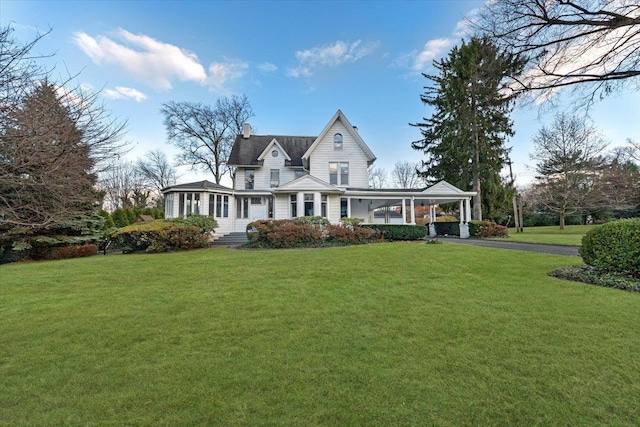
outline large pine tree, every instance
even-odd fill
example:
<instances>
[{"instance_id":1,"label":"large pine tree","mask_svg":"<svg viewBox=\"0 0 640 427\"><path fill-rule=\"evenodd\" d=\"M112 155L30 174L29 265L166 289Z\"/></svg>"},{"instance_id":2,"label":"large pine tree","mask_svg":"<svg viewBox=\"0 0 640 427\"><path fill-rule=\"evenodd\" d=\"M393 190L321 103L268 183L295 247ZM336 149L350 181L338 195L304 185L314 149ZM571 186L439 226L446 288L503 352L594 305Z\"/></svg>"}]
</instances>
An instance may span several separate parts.
<instances>
[{"instance_id":1,"label":"large pine tree","mask_svg":"<svg viewBox=\"0 0 640 427\"><path fill-rule=\"evenodd\" d=\"M84 142L82 133L70 116L69 110L62 104L54 86L46 82L37 86L21 105L14 108L5 118L0 135L0 210L2 216L0 223L5 227L17 227L31 229L48 229L77 215L90 213L95 210L95 203L98 198L94 188L96 177L92 172L94 162L90 156L90 147Z\"/></svg>"},{"instance_id":2,"label":"large pine tree","mask_svg":"<svg viewBox=\"0 0 640 427\"><path fill-rule=\"evenodd\" d=\"M421 128L423 139L412 143L412 147L425 153L422 175L431 181L445 180L463 189L470 187L479 194L473 202L473 219L482 219L483 208L492 210L487 214L494 216L500 211L497 200L488 199L505 192L499 189L483 192L483 185L504 187L500 174L506 158L505 140L514 134L509 114L512 109L512 100L502 95L500 90L504 77L516 75L522 70L522 61L517 57L498 50L487 38L474 38L453 48L447 57L439 61L434 61L434 67L439 71L437 75L422 74L432 82L421 97L424 104L434 107L433 116L413 125ZM510 197L499 197L508 201Z\"/></svg>"}]
</instances>

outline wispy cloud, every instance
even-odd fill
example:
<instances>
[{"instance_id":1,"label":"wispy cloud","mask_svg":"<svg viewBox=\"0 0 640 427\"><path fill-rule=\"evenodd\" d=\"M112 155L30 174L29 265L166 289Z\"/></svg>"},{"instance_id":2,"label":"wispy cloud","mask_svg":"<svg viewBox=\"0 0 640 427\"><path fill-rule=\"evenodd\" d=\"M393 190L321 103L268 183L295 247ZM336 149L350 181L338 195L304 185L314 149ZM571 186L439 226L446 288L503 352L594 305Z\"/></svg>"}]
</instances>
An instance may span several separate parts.
<instances>
[{"instance_id":1,"label":"wispy cloud","mask_svg":"<svg viewBox=\"0 0 640 427\"><path fill-rule=\"evenodd\" d=\"M371 54L377 49L380 44L379 42L369 42L363 43L361 39L351 43L342 41L338 41L330 45L319 46L304 50L295 52L296 59L298 60L298 65L289 69L287 74L292 77L308 77L314 74L317 69L325 67L336 67L345 63L353 63L366 56Z\"/></svg>"},{"instance_id":2,"label":"wispy cloud","mask_svg":"<svg viewBox=\"0 0 640 427\"><path fill-rule=\"evenodd\" d=\"M105 89L104 94L107 98L114 99L132 99L136 101L136 102L140 102L148 98L144 93L132 88L118 86L114 89Z\"/></svg>"},{"instance_id":3,"label":"wispy cloud","mask_svg":"<svg viewBox=\"0 0 640 427\"><path fill-rule=\"evenodd\" d=\"M93 37L83 32L75 33L73 39L74 43L96 64L120 68L130 75L155 89L164 90L171 89L176 81L193 82L210 87L215 90L226 90L225 84L232 80L242 76L248 65L240 61L220 62L213 63L208 67L209 75L195 53L183 48L157 40L146 35L134 34L121 28L108 35L100 35Z\"/></svg>"},{"instance_id":4,"label":"wispy cloud","mask_svg":"<svg viewBox=\"0 0 640 427\"><path fill-rule=\"evenodd\" d=\"M412 73L420 73L425 71L431 65L433 60L441 58L449 48L453 46L454 42L452 39L446 38L428 40L420 51L416 50L401 56L394 61L394 64L401 67L409 68Z\"/></svg>"},{"instance_id":5,"label":"wispy cloud","mask_svg":"<svg viewBox=\"0 0 640 427\"><path fill-rule=\"evenodd\" d=\"M227 88L227 83L240 78L244 75L249 67L248 63L238 60L225 58L225 62L215 62L210 65L208 69L209 73L209 77L207 79L207 84L219 92L229 94L230 92Z\"/></svg>"},{"instance_id":6,"label":"wispy cloud","mask_svg":"<svg viewBox=\"0 0 640 427\"><path fill-rule=\"evenodd\" d=\"M263 72L265 73L269 73L274 72L278 70L278 67L274 64L267 62L265 62L258 65L258 69Z\"/></svg>"}]
</instances>

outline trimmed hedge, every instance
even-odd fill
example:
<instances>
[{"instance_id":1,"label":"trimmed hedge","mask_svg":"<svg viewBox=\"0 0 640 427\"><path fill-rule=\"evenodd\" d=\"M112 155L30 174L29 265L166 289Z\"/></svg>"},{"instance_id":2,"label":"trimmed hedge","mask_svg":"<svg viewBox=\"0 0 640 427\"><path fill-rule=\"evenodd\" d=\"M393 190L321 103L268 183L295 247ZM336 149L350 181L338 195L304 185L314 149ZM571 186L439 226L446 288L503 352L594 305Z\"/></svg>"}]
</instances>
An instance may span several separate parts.
<instances>
[{"instance_id":1,"label":"trimmed hedge","mask_svg":"<svg viewBox=\"0 0 640 427\"><path fill-rule=\"evenodd\" d=\"M435 222L434 224L437 235L442 236L460 236L459 221L451 222L448 221L444 222ZM473 235L471 227L470 228L470 234Z\"/></svg>"},{"instance_id":2,"label":"trimmed hedge","mask_svg":"<svg viewBox=\"0 0 640 427\"><path fill-rule=\"evenodd\" d=\"M640 279L640 218L610 222L589 230L583 238L579 252L585 263L598 269L609 272L629 275Z\"/></svg>"},{"instance_id":3,"label":"trimmed hedge","mask_svg":"<svg viewBox=\"0 0 640 427\"><path fill-rule=\"evenodd\" d=\"M389 224L367 224L362 226L366 228L380 231L385 240L419 240L423 239L427 236L428 230L426 226L419 225Z\"/></svg>"},{"instance_id":4,"label":"trimmed hedge","mask_svg":"<svg viewBox=\"0 0 640 427\"><path fill-rule=\"evenodd\" d=\"M154 220L156 221L145 223L139 223L124 227L111 234L111 238L124 253L139 252L157 253L178 250L186 250L207 247L209 244L209 232L203 233L201 228L194 226L187 226L167 220Z\"/></svg>"},{"instance_id":5,"label":"trimmed hedge","mask_svg":"<svg viewBox=\"0 0 640 427\"><path fill-rule=\"evenodd\" d=\"M258 220L247 225L247 236L249 240L248 247L269 248L298 248L332 246L367 243L379 240L380 233L366 228L357 226L351 227L336 225L325 225L325 220L319 220L315 217L280 220Z\"/></svg>"},{"instance_id":6,"label":"trimmed hedge","mask_svg":"<svg viewBox=\"0 0 640 427\"><path fill-rule=\"evenodd\" d=\"M508 237L508 227L503 226L496 223L493 221L486 220L482 221L470 221L469 226L470 235L478 237L488 238L497 237Z\"/></svg>"}]
</instances>

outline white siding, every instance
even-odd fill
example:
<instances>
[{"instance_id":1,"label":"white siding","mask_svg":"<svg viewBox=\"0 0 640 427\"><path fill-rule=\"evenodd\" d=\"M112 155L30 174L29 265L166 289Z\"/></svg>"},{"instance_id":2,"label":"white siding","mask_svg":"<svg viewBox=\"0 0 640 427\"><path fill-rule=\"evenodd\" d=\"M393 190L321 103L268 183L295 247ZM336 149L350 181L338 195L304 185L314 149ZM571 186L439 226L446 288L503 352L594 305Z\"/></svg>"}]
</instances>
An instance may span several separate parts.
<instances>
[{"instance_id":1,"label":"white siding","mask_svg":"<svg viewBox=\"0 0 640 427\"><path fill-rule=\"evenodd\" d=\"M275 198L275 208L274 206L275 211L274 213L275 219L286 219L290 218L289 212L290 210L289 201L290 194L284 195L277 195Z\"/></svg>"},{"instance_id":2,"label":"white siding","mask_svg":"<svg viewBox=\"0 0 640 427\"><path fill-rule=\"evenodd\" d=\"M349 162L349 180L348 187L364 188L368 188L367 158L365 154L349 133L340 120L337 120L330 130L314 149L310 156L310 174L326 182L329 182L329 162ZM342 134L343 138L343 146L342 150L335 150L333 139L336 133Z\"/></svg>"}]
</instances>

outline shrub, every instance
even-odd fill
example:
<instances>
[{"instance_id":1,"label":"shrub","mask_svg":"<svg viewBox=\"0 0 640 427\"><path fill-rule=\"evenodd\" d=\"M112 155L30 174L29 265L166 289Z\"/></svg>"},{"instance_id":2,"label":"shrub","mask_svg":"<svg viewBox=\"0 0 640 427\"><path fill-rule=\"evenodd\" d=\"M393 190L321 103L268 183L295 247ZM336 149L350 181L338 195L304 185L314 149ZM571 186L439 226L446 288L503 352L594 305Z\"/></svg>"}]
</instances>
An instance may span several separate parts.
<instances>
[{"instance_id":1,"label":"shrub","mask_svg":"<svg viewBox=\"0 0 640 427\"><path fill-rule=\"evenodd\" d=\"M348 227L350 227L359 226L364 220L360 218L351 218L345 217L340 220L342 225Z\"/></svg>"},{"instance_id":2,"label":"shrub","mask_svg":"<svg viewBox=\"0 0 640 427\"><path fill-rule=\"evenodd\" d=\"M98 254L98 246L95 244L85 244L83 245L74 245L57 247L49 248L49 249L42 259L46 259L50 260L74 258L92 256Z\"/></svg>"},{"instance_id":3,"label":"shrub","mask_svg":"<svg viewBox=\"0 0 640 427\"><path fill-rule=\"evenodd\" d=\"M111 238L124 253L145 251L150 253L163 252L175 250L183 250L207 247L209 243L209 237L208 233L204 233L200 228L193 226L189 226L164 220L157 220L152 222L135 224L119 229L111 235Z\"/></svg>"},{"instance_id":4,"label":"shrub","mask_svg":"<svg viewBox=\"0 0 640 427\"><path fill-rule=\"evenodd\" d=\"M567 280L582 282L599 286L619 289L636 292L640 292L640 279L613 273L605 273L590 266L586 265L578 265L559 268L549 273L551 276Z\"/></svg>"},{"instance_id":5,"label":"shrub","mask_svg":"<svg viewBox=\"0 0 640 427\"><path fill-rule=\"evenodd\" d=\"M469 224L470 226L470 234L477 237L489 238L494 237L508 237L508 228L504 226L498 224L492 221L484 220L486 221L473 221Z\"/></svg>"},{"instance_id":6,"label":"shrub","mask_svg":"<svg viewBox=\"0 0 640 427\"><path fill-rule=\"evenodd\" d=\"M458 218L454 217L456 216L448 215L442 215L436 217L436 222L458 222Z\"/></svg>"},{"instance_id":7,"label":"shrub","mask_svg":"<svg viewBox=\"0 0 640 427\"><path fill-rule=\"evenodd\" d=\"M195 227L199 229L203 234L209 233L213 233L218 226L217 221L213 218L209 216L201 215L190 214L190 215L169 220L173 223L180 226L189 227Z\"/></svg>"},{"instance_id":8,"label":"shrub","mask_svg":"<svg viewBox=\"0 0 640 427\"><path fill-rule=\"evenodd\" d=\"M460 236L459 221L452 221L450 222L435 222L434 224L437 235L444 236Z\"/></svg>"},{"instance_id":9,"label":"shrub","mask_svg":"<svg viewBox=\"0 0 640 427\"><path fill-rule=\"evenodd\" d=\"M379 238L380 233L376 231L357 226L330 225L326 219L320 220L316 217L301 217L301 218L282 220L258 220L247 225L247 235L250 242L248 246L268 248L290 248L315 247L364 243L374 241Z\"/></svg>"},{"instance_id":10,"label":"shrub","mask_svg":"<svg viewBox=\"0 0 640 427\"><path fill-rule=\"evenodd\" d=\"M302 216L304 217L299 217L298 220L306 224L317 225L326 226L330 225L330 224L329 220L324 217L318 216Z\"/></svg>"},{"instance_id":11,"label":"shrub","mask_svg":"<svg viewBox=\"0 0 640 427\"><path fill-rule=\"evenodd\" d=\"M417 240L424 239L426 236L428 231L426 226L420 225L380 224L368 224L362 226L366 228L380 231L385 240Z\"/></svg>"},{"instance_id":12,"label":"shrub","mask_svg":"<svg viewBox=\"0 0 640 427\"><path fill-rule=\"evenodd\" d=\"M610 222L589 230L582 240L582 244L579 251L585 263L596 268L604 271L629 275L635 277L640 277L640 218Z\"/></svg>"}]
</instances>

